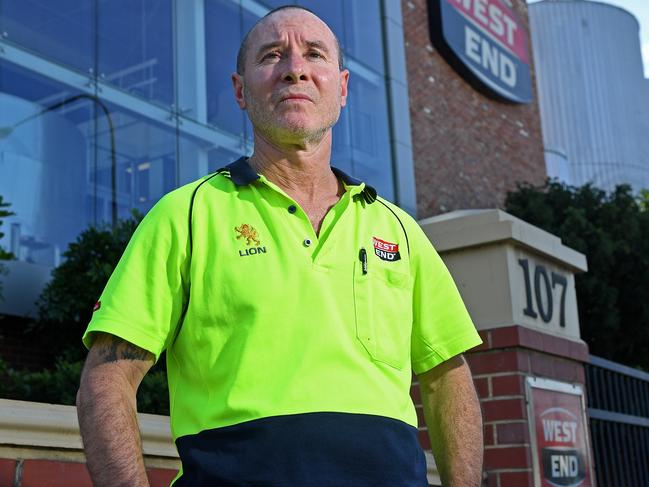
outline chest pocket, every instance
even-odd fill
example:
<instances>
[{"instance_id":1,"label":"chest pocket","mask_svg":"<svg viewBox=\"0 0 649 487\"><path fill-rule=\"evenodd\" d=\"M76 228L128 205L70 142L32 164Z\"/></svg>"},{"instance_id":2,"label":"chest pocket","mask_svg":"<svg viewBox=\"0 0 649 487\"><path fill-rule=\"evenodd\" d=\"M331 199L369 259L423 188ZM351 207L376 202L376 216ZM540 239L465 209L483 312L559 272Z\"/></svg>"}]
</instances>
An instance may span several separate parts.
<instances>
[{"instance_id":1,"label":"chest pocket","mask_svg":"<svg viewBox=\"0 0 649 487\"><path fill-rule=\"evenodd\" d=\"M410 366L410 340L412 324L412 277L408 274L380 266L368 266L367 273L363 273L361 263L356 264L354 274L354 295L356 336L373 360L384 363L399 370Z\"/></svg>"}]
</instances>

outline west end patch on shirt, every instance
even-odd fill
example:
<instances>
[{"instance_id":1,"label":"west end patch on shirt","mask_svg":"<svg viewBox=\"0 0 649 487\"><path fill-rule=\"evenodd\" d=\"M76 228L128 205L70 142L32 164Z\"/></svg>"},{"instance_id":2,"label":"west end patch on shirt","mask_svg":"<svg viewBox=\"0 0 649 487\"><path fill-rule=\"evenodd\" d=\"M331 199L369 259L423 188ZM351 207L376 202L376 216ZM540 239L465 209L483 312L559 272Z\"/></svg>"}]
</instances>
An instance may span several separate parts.
<instances>
[{"instance_id":1,"label":"west end patch on shirt","mask_svg":"<svg viewBox=\"0 0 649 487\"><path fill-rule=\"evenodd\" d=\"M265 254L267 250L265 246L261 246L261 243L258 232L255 228L248 224L243 224L234 228L237 240L244 240L247 248L238 250L241 257L261 254Z\"/></svg>"},{"instance_id":2,"label":"west end patch on shirt","mask_svg":"<svg viewBox=\"0 0 649 487\"><path fill-rule=\"evenodd\" d=\"M100 309L101 305L101 301L98 301L94 304L93 309L93 313L98 310Z\"/></svg>"},{"instance_id":3,"label":"west end patch on shirt","mask_svg":"<svg viewBox=\"0 0 649 487\"><path fill-rule=\"evenodd\" d=\"M400 260L399 248L398 244L393 243L380 239L376 237L373 237L373 243L375 255L377 255L380 259L391 262Z\"/></svg>"}]
</instances>

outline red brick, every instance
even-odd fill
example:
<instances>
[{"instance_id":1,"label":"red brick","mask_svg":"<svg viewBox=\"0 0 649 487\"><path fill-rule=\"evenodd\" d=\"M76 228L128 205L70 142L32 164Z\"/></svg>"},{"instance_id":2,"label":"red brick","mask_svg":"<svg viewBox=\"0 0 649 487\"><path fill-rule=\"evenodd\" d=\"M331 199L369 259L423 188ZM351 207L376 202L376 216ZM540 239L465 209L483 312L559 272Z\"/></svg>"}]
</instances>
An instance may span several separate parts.
<instances>
[{"instance_id":1,"label":"red brick","mask_svg":"<svg viewBox=\"0 0 649 487\"><path fill-rule=\"evenodd\" d=\"M589 351L588 347L586 343L580 340L579 342L571 341L570 344L570 358L580 362L587 362L589 355Z\"/></svg>"},{"instance_id":2,"label":"red brick","mask_svg":"<svg viewBox=\"0 0 649 487\"><path fill-rule=\"evenodd\" d=\"M29 459L24 461L23 470L23 478L22 487L92 487L92 483L85 464L81 463L64 462L44 460L31 460Z\"/></svg>"},{"instance_id":3,"label":"red brick","mask_svg":"<svg viewBox=\"0 0 649 487\"><path fill-rule=\"evenodd\" d=\"M468 362L471 370L474 375L478 375L503 372L511 371L512 372L518 371L527 372L528 370L527 352L520 350L500 350L498 351L491 351L483 353L470 354L466 356Z\"/></svg>"},{"instance_id":4,"label":"red brick","mask_svg":"<svg viewBox=\"0 0 649 487\"><path fill-rule=\"evenodd\" d=\"M482 401L483 419L486 422L521 419L526 419L525 403L522 398L520 399L514 399L492 400Z\"/></svg>"},{"instance_id":5,"label":"red brick","mask_svg":"<svg viewBox=\"0 0 649 487\"><path fill-rule=\"evenodd\" d=\"M496 472L485 472L485 481L486 487L499 487L498 480L498 473Z\"/></svg>"},{"instance_id":6,"label":"red brick","mask_svg":"<svg viewBox=\"0 0 649 487\"><path fill-rule=\"evenodd\" d=\"M469 350L469 354L470 353L489 350L490 348L490 332L487 330L481 330L479 331L480 339L481 337L483 343L480 345Z\"/></svg>"},{"instance_id":7,"label":"red brick","mask_svg":"<svg viewBox=\"0 0 649 487\"><path fill-rule=\"evenodd\" d=\"M514 347L519 345L520 341L519 342L518 326L509 326L511 327L496 328L491 330L492 346L494 349L510 347Z\"/></svg>"},{"instance_id":8,"label":"red brick","mask_svg":"<svg viewBox=\"0 0 649 487\"><path fill-rule=\"evenodd\" d=\"M424 415L423 406L421 407L416 407L415 409L417 417L419 427L423 427L426 426Z\"/></svg>"},{"instance_id":9,"label":"red brick","mask_svg":"<svg viewBox=\"0 0 649 487\"><path fill-rule=\"evenodd\" d=\"M487 447L485 450L485 470L509 469L520 468L522 469L529 468L530 458L528 447L520 446L516 446L514 447L501 447L491 448Z\"/></svg>"},{"instance_id":10,"label":"red brick","mask_svg":"<svg viewBox=\"0 0 649 487\"><path fill-rule=\"evenodd\" d=\"M576 382L583 384L587 383L586 382L585 373L585 367L579 367L577 370L577 377Z\"/></svg>"},{"instance_id":11,"label":"red brick","mask_svg":"<svg viewBox=\"0 0 649 487\"><path fill-rule=\"evenodd\" d=\"M500 472L499 474L501 487L532 487L534 484L533 477L533 473L530 471L524 471L522 472Z\"/></svg>"},{"instance_id":12,"label":"red brick","mask_svg":"<svg viewBox=\"0 0 649 487\"><path fill-rule=\"evenodd\" d=\"M12 486L14 481L16 461L12 459L8 459L0 458L0 486Z\"/></svg>"},{"instance_id":13,"label":"red brick","mask_svg":"<svg viewBox=\"0 0 649 487\"><path fill-rule=\"evenodd\" d=\"M424 450L431 450L430 440L427 429L423 429L425 430L419 430L418 432L418 436L419 442L421 446Z\"/></svg>"},{"instance_id":14,"label":"red brick","mask_svg":"<svg viewBox=\"0 0 649 487\"><path fill-rule=\"evenodd\" d=\"M554 378L554 362L561 359L543 353L535 352L530 353L530 360L531 372L535 375L543 377Z\"/></svg>"},{"instance_id":15,"label":"red brick","mask_svg":"<svg viewBox=\"0 0 649 487\"><path fill-rule=\"evenodd\" d=\"M178 471L169 469L157 468L147 469L147 476L149 480L150 487L168 487L173 479L174 479Z\"/></svg>"},{"instance_id":16,"label":"red brick","mask_svg":"<svg viewBox=\"0 0 649 487\"><path fill-rule=\"evenodd\" d=\"M531 59L533 99L529 104L504 103L478 91L455 71L437 49L431 49L428 22L429 14L426 0L402 1L409 100L410 108L418 216L423 218L457 209L502 207L507 191L515 189L517 181L526 181L539 185L544 182L546 175L538 100L532 63ZM528 44L530 46L527 7L524 0L516 0L513 5L527 32Z\"/></svg>"},{"instance_id":17,"label":"red brick","mask_svg":"<svg viewBox=\"0 0 649 487\"><path fill-rule=\"evenodd\" d=\"M484 440L484 445L495 445L495 428L493 424L485 424L483 428Z\"/></svg>"},{"instance_id":18,"label":"red brick","mask_svg":"<svg viewBox=\"0 0 649 487\"><path fill-rule=\"evenodd\" d=\"M524 375L513 374L515 375L497 376L491 378L492 390L492 394L494 397L501 396L524 395Z\"/></svg>"},{"instance_id":19,"label":"red brick","mask_svg":"<svg viewBox=\"0 0 649 487\"><path fill-rule=\"evenodd\" d=\"M559 380L562 380L570 382L575 382L579 381L580 375L580 371L583 371L584 367L583 363L563 359L559 359L554 362L554 377Z\"/></svg>"},{"instance_id":20,"label":"red brick","mask_svg":"<svg viewBox=\"0 0 649 487\"><path fill-rule=\"evenodd\" d=\"M523 326L519 326L518 329L519 338L519 342L520 346L536 350L543 350L543 336L546 335L542 333Z\"/></svg>"},{"instance_id":21,"label":"red brick","mask_svg":"<svg viewBox=\"0 0 649 487\"><path fill-rule=\"evenodd\" d=\"M486 398L490 396L489 389L489 378L486 377L482 378L478 378L474 379L474 384L479 397L482 398Z\"/></svg>"},{"instance_id":22,"label":"red brick","mask_svg":"<svg viewBox=\"0 0 649 487\"><path fill-rule=\"evenodd\" d=\"M421 395L419 385L415 384L411 386L410 391L410 395L415 405L421 405L422 403Z\"/></svg>"},{"instance_id":23,"label":"red brick","mask_svg":"<svg viewBox=\"0 0 649 487\"><path fill-rule=\"evenodd\" d=\"M544 352L564 357L570 356L570 340L550 335L544 334L543 337L543 350Z\"/></svg>"},{"instance_id":24,"label":"red brick","mask_svg":"<svg viewBox=\"0 0 649 487\"><path fill-rule=\"evenodd\" d=\"M527 422L512 422L510 423L503 423L495 425L496 430L497 444L501 445L508 444L520 444L529 443L529 428Z\"/></svg>"}]
</instances>

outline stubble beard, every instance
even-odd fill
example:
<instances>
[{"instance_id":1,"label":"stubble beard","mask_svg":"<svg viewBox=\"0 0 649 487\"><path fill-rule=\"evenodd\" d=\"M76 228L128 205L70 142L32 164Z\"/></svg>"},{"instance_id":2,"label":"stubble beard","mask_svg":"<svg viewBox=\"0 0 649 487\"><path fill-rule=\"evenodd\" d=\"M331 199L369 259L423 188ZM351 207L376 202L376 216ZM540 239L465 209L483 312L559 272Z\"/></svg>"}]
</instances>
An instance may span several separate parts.
<instances>
[{"instance_id":1,"label":"stubble beard","mask_svg":"<svg viewBox=\"0 0 649 487\"><path fill-rule=\"evenodd\" d=\"M309 127L301 123L295 123L277 120L273 113L260 107L254 100L250 99L244 94L246 98L247 113L254 130L270 141L281 146L286 144L295 145L314 145L319 144L338 120L340 115L340 108L327 110L329 115L321 127Z\"/></svg>"}]
</instances>

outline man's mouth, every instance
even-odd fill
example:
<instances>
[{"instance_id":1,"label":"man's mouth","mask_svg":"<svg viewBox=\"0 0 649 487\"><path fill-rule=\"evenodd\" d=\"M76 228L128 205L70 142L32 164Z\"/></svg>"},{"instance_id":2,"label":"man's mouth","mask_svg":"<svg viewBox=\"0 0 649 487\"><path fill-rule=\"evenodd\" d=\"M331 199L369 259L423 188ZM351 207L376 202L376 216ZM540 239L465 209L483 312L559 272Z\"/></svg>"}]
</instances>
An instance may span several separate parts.
<instances>
[{"instance_id":1,"label":"man's mouth","mask_svg":"<svg viewBox=\"0 0 649 487\"><path fill-rule=\"evenodd\" d=\"M303 102L307 101L309 102L313 102L313 101L308 95L302 94L289 94L285 95L280 98L280 102L286 102L284 101L295 102Z\"/></svg>"}]
</instances>

